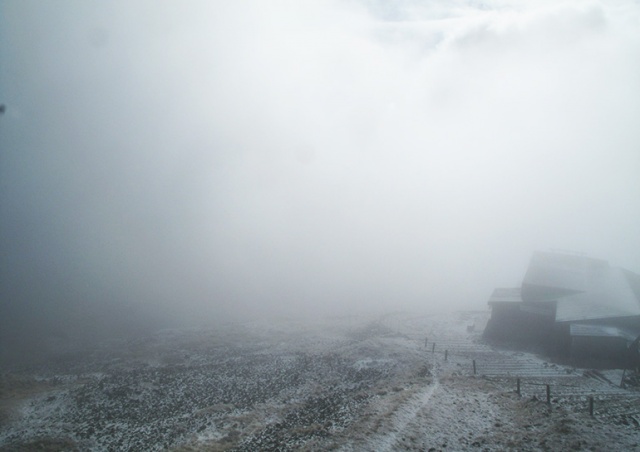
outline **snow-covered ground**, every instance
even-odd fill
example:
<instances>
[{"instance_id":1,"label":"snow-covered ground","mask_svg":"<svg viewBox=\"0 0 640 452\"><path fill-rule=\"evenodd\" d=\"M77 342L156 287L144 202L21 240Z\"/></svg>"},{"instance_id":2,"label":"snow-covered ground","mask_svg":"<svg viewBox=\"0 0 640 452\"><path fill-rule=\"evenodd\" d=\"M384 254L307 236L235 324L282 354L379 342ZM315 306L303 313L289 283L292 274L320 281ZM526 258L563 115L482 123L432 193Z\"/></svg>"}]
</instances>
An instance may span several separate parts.
<instances>
[{"instance_id":1,"label":"snow-covered ground","mask_svg":"<svg viewBox=\"0 0 640 452\"><path fill-rule=\"evenodd\" d=\"M619 387L623 371L598 372L553 364L533 354L493 348L479 340L488 312L459 312L428 315L393 314L382 317L347 317L308 321L253 322L203 330L165 330L143 340L112 344L89 354L45 367L4 373L0 381L0 450L297 450L388 451L399 450L631 450L640 447L640 393ZM594 399L594 416L589 415L589 397ZM521 395L516 394L516 377L521 379ZM546 402L546 384L550 387L551 403Z\"/></svg>"}]
</instances>

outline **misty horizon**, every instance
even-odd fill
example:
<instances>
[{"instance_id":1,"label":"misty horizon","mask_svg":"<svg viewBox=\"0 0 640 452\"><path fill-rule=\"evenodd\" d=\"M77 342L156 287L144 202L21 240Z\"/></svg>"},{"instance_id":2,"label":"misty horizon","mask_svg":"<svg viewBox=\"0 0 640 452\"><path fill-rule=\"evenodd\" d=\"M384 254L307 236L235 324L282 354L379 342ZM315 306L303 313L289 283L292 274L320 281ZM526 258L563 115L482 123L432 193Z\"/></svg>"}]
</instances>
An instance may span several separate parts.
<instances>
[{"instance_id":1,"label":"misty horizon","mask_svg":"<svg viewBox=\"0 0 640 452\"><path fill-rule=\"evenodd\" d=\"M274 316L342 315L403 310L484 309L494 287L517 286L534 250L567 249L607 260L613 265L640 272L640 127L640 8L637 2L462 1L444 2L354 0L297 2L54 2L4 0L0 5L0 103L7 107L0 116L1 250L1 327L15 335L46 328L69 332L87 319L107 325L124 323L123 329L183 322L208 323Z\"/></svg>"}]
</instances>

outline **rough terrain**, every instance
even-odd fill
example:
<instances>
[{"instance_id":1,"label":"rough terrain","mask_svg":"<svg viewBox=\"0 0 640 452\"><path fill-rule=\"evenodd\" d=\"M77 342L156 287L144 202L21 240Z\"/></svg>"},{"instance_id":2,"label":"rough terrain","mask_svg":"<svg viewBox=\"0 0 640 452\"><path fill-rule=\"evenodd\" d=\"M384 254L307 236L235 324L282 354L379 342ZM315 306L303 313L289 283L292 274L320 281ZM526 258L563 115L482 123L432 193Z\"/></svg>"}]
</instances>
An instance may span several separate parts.
<instances>
[{"instance_id":1,"label":"rough terrain","mask_svg":"<svg viewBox=\"0 0 640 452\"><path fill-rule=\"evenodd\" d=\"M257 322L194 330L166 330L142 339L108 344L89 353L61 356L55 363L5 370L0 379L0 450L323 450L629 450L640 449L640 392L620 388L622 370L596 371L553 364L533 354L500 349L484 344L479 336L488 313L484 311L423 315L394 314L381 317L344 317L312 322L282 319L276 322ZM589 414L589 397L594 397L594 415ZM521 378L521 395L516 394L516 378ZM546 384L550 389L550 404L546 401Z\"/></svg>"}]
</instances>

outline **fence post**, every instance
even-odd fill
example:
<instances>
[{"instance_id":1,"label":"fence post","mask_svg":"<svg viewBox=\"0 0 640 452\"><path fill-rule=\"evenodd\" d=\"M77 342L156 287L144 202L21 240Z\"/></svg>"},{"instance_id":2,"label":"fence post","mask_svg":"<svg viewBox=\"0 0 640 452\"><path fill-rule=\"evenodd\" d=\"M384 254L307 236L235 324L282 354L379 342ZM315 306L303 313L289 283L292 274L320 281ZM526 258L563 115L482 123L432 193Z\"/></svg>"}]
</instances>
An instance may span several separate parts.
<instances>
[{"instance_id":1,"label":"fence post","mask_svg":"<svg viewBox=\"0 0 640 452\"><path fill-rule=\"evenodd\" d=\"M425 340L424 344L425 348L427 348L428 340L428 338L425 338Z\"/></svg>"},{"instance_id":2,"label":"fence post","mask_svg":"<svg viewBox=\"0 0 640 452\"><path fill-rule=\"evenodd\" d=\"M621 388L625 388L625 384L624 382L626 371L626 367L624 370L623 368L623 373L621 378L620 385Z\"/></svg>"},{"instance_id":3,"label":"fence post","mask_svg":"<svg viewBox=\"0 0 640 452\"><path fill-rule=\"evenodd\" d=\"M550 386L548 383L546 386L546 390L547 404L550 404L551 402L551 395Z\"/></svg>"},{"instance_id":4,"label":"fence post","mask_svg":"<svg viewBox=\"0 0 640 452\"><path fill-rule=\"evenodd\" d=\"M444 360L447 361L448 359L448 350L445 350Z\"/></svg>"},{"instance_id":5,"label":"fence post","mask_svg":"<svg viewBox=\"0 0 640 452\"><path fill-rule=\"evenodd\" d=\"M519 396L521 396L521 382L520 378L517 378L516 382L517 384L517 389L516 391Z\"/></svg>"},{"instance_id":6,"label":"fence post","mask_svg":"<svg viewBox=\"0 0 640 452\"><path fill-rule=\"evenodd\" d=\"M432 343L432 353L436 352L435 351L435 348L436 344L434 343Z\"/></svg>"},{"instance_id":7,"label":"fence post","mask_svg":"<svg viewBox=\"0 0 640 452\"><path fill-rule=\"evenodd\" d=\"M473 365L473 375L476 375L476 361L475 359L472 361Z\"/></svg>"},{"instance_id":8,"label":"fence post","mask_svg":"<svg viewBox=\"0 0 640 452\"><path fill-rule=\"evenodd\" d=\"M590 396L589 399L589 415L592 416L593 416L594 408L594 400L593 396Z\"/></svg>"}]
</instances>

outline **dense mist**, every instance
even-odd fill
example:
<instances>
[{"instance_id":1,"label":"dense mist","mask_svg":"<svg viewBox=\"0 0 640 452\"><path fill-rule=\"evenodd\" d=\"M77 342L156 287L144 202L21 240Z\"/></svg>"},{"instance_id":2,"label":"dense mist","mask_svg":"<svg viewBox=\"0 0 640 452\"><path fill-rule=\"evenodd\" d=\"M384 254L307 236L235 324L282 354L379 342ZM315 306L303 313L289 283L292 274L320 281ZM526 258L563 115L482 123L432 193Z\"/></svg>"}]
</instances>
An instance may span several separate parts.
<instances>
[{"instance_id":1,"label":"dense mist","mask_svg":"<svg viewBox=\"0 0 640 452\"><path fill-rule=\"evenodd\" d=\"M633 1L384 1L380 0L184 2L152 1L1 1L0 6L0 102L7 108L0 116L0 327L5 351L37 337L100 337L177 324L197 324L276 316L342 315L407 309L484 308L494 286L518 285L533 250L567 249L610 260L610 264L640 271L640 5ZM40 348L40 339L33 339L31 353Z\"/></svg>"}]
</instances>

